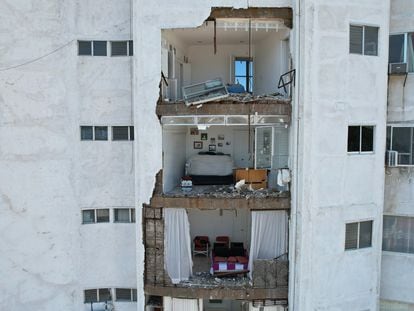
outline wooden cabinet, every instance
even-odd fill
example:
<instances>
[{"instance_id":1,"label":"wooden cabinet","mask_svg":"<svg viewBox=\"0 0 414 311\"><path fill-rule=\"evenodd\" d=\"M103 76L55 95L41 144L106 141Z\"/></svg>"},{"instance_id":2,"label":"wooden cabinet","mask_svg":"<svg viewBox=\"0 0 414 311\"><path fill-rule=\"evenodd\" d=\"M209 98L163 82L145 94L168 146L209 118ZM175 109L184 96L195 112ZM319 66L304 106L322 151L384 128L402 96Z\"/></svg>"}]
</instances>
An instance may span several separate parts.
<instances>
[{"instance_id":1,"label":"wooden cabinet","mask_svg":"<svg viewBox=\"0 0 414 311\"><path fill-rule=\"evenodd\" d=\"M267 188L267 169L235 169L234 176L235 174L235 181L237 182L243 179L245 180L246 184L251 185L253 189Z\"/></svg>"}]
</instances>

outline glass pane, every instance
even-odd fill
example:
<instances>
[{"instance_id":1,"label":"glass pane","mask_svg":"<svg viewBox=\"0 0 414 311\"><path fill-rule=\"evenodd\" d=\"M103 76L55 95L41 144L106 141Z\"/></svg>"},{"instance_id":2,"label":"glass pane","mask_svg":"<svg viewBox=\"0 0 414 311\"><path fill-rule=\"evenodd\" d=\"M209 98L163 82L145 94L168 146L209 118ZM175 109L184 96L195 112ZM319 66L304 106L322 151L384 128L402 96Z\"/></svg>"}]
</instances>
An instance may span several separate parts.
<instances>
[{"instance_id":1,"label":"glass pane","mask_svg":"<svg viewBox=\"0 0 414 311\"><path fill-rule=\"evenodd\" d=\"M246 77L236 77L235 80L236 80L235 83L242 85L244 88L244 90L248 91L247 88L247 81Z\"/></svg>"},{"instance_id":2,"label":"glass pane","mask_svg":"<svg viewBox=\"0 0 414 311\"><path fill-rule=\"evenodd\" d=\"M130 222L130 216L129 218L130 212L130 210L128 209L115 209L114 212L115 222Z\"/></svg>"},{"instance_id":3,"label":"glass pane","mask_svg":"<svg viewBox=\"0 0 414 311\"><path fill-rule=\"evenodd\" d=\"M97 221L98 223L105 222L109 222L109 209L98 209L96 210L97 216Z\"/></svg>"},{"instance_id":4,"label":"glass pane","mask_svg":"<svg viewBox=\"0 0 414 311\"><path fill-rule=\"evenodd\" d=\"M368 151L372 151L374 150L373 146L374 140L374 126L362 126L362 134L361 151L368 152Z\"/></svg>"},{"instance_id":5,"label":"glass pane","mask_svg":"<svg viewBox=\"0 0 414 311\"><path fill-rule=\"evenodd\" d=\"M410 153L411 151L411 128L409 127L393 127L392 146L392 150L398 151L400 153Z\"/></svg>"},{"instance_id":6,"label":"glass pane","mask_svg":"<svg viewBox=\"0 0 414 311\"><path fill-rule=\"evenodd\" d=\"M94 223L95 221L95 214L94 210L83 210L82 213L82 223L85 224Z\"/></svg>"},{"instance_id":7,"label":"glass pane","mask_svg":"<svg viewBox=\"0 0 414 311\"><path fill-rule=\"evenodd\" d=\"M286 120L281 116L273 116L267 115L269 116L257 116L255 122L257 124L278 124L286 122Z\"/></svg>"},{"instance_id":8,"label":"glass pane","mask_svg":"<svg viewBox=\"0 0 414 311\"><path fill-rule=\"evenodd\" d=\"M96 56L106 56L107 54L107 42L105 41L93 41L93 55Z\"/></svg>"},{"instance_id":9,"label":"glass pane","mask_svg":"<svg viewBox=\"0 0 414 311\"><path fill-rule=\"evenodd\" d=\"M108 301L112 301L110 290L109 288L103 288L99 289L99 301L102 302Z\"/></svg>"},{"instance_id":10,"label":"glass pane","mask_svg":"<svg viewBox=\"0 0 414 311\"><path fill-rule=\"evenodd\" d=\"M362 54L362 37L363 27L361 26L352 26L351 24L350 29L350 53Z\"/></svg>"},{"instance_id":11,"label":"glass pane","mask_svg":"<svg viewBox=\"0 0 414 311\"><path fill-rule=\"evenodd\" d=\"M248 116L228 116L227 119L227 124L236 125L247 125L248 123Z\"/></svg>"},{"instance_id":12,"label":"glass pane","mask_svg":"<svg viewBox=\"0 0 414 311\"><path fill-rule=\"evenodd\" d=\"M386 150L391 150L391 126L387 126L386 133Z\"/></svg>"},{"instance_id":13,"label":"glass pane","mask_svg":"<svg viewBox=\"0 0 414 311\"><path fill-rule=\"evenodd\" d=\"M112 128L112 140L128 140L128 126L115 126L113 127Z\"/></svg>"},{"instance_id":14,"label":"glass pane","mask_svg":"<svg viewBox=\"0 0 414 311\"><path fill-rule=\"evenodd\" d=\"M414 72L414 33L408 33L407 36L407 53L408 71L410 72Z\"/></svg>"},{"instance_id":15,"label":"glass pane","mask_svg":"<svg viewBox=\"0 0 414 311\"><path fill-rule=\"evenodd\" d=\"M195 124L195 121L193 117L162 117L161 120L162 124L175 125L183 125L190 124L188 125Z\"/></svg>"},{"instance_id":16,"label":"glass pane","mask_svg":"<svg viewBox=\"0 0 414 311\"><path fill-rule=\"evenodd\" d=\"M130 126L130 140L133 141L134 139L134 126Z\"/></svg>"},{"instance_id":17,"label":"glass pane","mask_svg":"<svg viewBox=\"0 0 414 311\"><path fill-rule=\"evenodd\" d=\"M210 117L198 117L198 124L224 124L224 116L212 116Z\"/></svg>"},{"instance_id":18,"label":"glass pane","mask_svg":"<svg viewBox=\"0 0 414 311\"><path fill-rule=\"evenodd\" d=\"M128 46L127 41L122 41L118 42L114 41L116 42L111 42L111 56L127 56L128 52Z\"/></svg>"},{"instance_id":19,"label":"glass pane","mask_svg":"<svg viewBox=\"0 0 414 311\"><path fill-rule=\"evenodd\" d=\"M108 138L108 130L106 126L96 126L95 129L95 140L107 140Z\"/></svg>"},{"instance_id":20,"label":"glass pane","mask_svg":"<svg viewBox=\"0 0 414 311\"><path fill-rule=\"evenodd\" d=\"M89 289L84 291L84 301L85 303L96 302L98 301L97 296L97 289Z\"/></svg>"},{"instance_id":21,"label":"glass pane","mask_svg":"<svg viewBox=\"0 0 414 311\"><path fill-rule=\"evenodd\" d=\"M364 41L365 39L364 46L364 54L367 55L378 55L378 27L373 27L365 26L365 34Z\"/></svg>"},{"instance_id":22,"label":"glass pane","mask_svg":"<svg viewBox=\"0 0 414 311\"><path fill-rule=\"evenodd\" d=\"M136 219L135 218L135 208L132 208L131 211L131 222L134 223L135 223Z\"/></svg>"},{"instance_id":23,"label":"glass pane","mask_svg":"<svg viewBox=\"0 0 414 311\"><path fill-rule=\"evenodd\" d=\"M397 35L390 35L389 40L389 63L400 63L404 62L404 34L399 34Z\"/></svg>"},{"instance_id":24,"label":"glass pane","mask_svg":"<svg viewBox=\"0 0 414 311\"><path fill-rule=\"evenodd\" d=\"M132 289L132 299L133 301L137 301L137 290L136 289Z\"/></svg>"},{"instance_id":25,"label":"glass pane","mask_svg":"<svg viewBox=\"0 0 414 311\"><path fill-rule=\"evenodd\" d=\"M119 301L131 301L131 289L125 288L116 288L116 300Z\"/></svg>"},{"instance_id":26,"label":"glass pane","mask_svg":"<svg viewBox=\"0 0 414 311\"><path fill-rule=\"evenodd\" d=\"M350 152L359 152L360 150L360 126L348 126L348 146L347 151Z\"/></svg>"},{"instance_id":27,"label":"glass pane","mask_svg":"<svg viewBox=\"0 0 414 311\"><path fill-rule=\"evenodd\" d=\"M249 64L249 76L252 77L253 75L253 61L250 61Z\"/></svg>"},{"instance_id":28,"label":"glass pane","mask_svg":"<svg viewBox=\"0 0 414 311\"><path fill-rule=\"evenodd\" d=\"M235 63L235 76L246 76L247 74L247 61L243 60L236 60Z\"/></svg>"},{"instance_id":29,"label":"glass pane","mask_svg":"<svg viewBox=\"0 0 414 311\"><path fill-rule=\"evenodd\" d=\"M372 241L372 221L366 221L360 223L360 229L359 244L359 248L371 247Z\"/></svg>"},{"instance_id":30,"label":"glass pane","mask_svg":"<svg viewBox=\"0 0 414 311\"><path fill-rule=\"evenodd\" d=\"M91 41L78 41L78 55L92 55L91 45Z\"/></svg>"},{"instance_id":31,"label":"glass pane","mask_svg":"<svg viewBox=\"0 0 414 311\"><path fill-rule=\"evenodd\" d=\"M396 217L392 216L384 216L383 219L383 238L382 249L385 251L393 251L393 245L395 237L394 236L396 221Z\"/></svg>"},{"instance_id":32,"label":"glass pane","mask_svg":"<svg viewBox=\"0 0 414 311\"><path fill-rule=\"evenodd\" d=\"M273 143L272 134L272 127L264 127L262 128L257 128L256 141L256 168L271 168L272 152L272 141Z\"/></svg>"},{"instance_id":33,"label":"glass pane","mask_svg":"<svg viewBox=\"0 0 414 311\"><path fill-rule=\"evenodd\" d=\"M357 248L358 236L358 223L348 223L350 224L346 224L345 243L345 250L351 249L355 249Z\"/></svg>"},{"instance_id":34,"label":"glass pane","mask_svg":"<svg viewBox=\"0 0 414 311\"><path fill-rule=\"evenodd\" d=\"M129 56L133 56L133 42L131 39L129 42Z\"/></svg>"},{"instance_id":35,"label":"glass pane","mask_svg":"<svg viewBox=\"0 0 414 311\"><path fill-rule=\"evenodd\" d=\"M91 126L81 126L81 140L93 140L93 127Z\"/></svg>"}]
</instances>

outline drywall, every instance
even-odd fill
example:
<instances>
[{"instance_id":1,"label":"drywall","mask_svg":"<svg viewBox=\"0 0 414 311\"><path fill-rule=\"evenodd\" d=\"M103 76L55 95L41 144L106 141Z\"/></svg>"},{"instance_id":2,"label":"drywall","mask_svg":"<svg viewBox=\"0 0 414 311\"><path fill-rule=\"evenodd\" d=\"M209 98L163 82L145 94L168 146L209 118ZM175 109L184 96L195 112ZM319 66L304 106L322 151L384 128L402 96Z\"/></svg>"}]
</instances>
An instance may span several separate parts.
<instances>
[{"instance_id":1,"label":"drywall","mask_svg":"<svg viewBox=\"0 0 414 311\"><path fill-rule=\"evenodd\" d=\"M163 134L163 191L166 192L171 191L175 187L180 185L181 179L185 174L186 152L186 137L187 127L175 127L165 127Z\"/></svg>"},{"instance_id":2,"label":"drywall","mask_svg":"<svg viewBox=\"0 0 414 311\"><path fill-rule=\"evenodd\" d=\"M250 222L251 220L250 211L246 209L226 210L199 210L195 208L193 209L187 209L188 216L190 224L190 229L191 241L196 236L200 235L204 236L208 236L212 246L217 236L229 236L231 242L243 242L248 250L249 249L250 243L250 230L251 226Z\"/></svg>"},{"instance_id":3,"label":"drywall","mask_svg":"<svg viewBox=\"0 0 414 311\"><path fill-rule=\"evenodd\" d=\"M267 94L279 92L282 93L283 90L278 89L278 82L280 75L284 73L283 71L288 61L287 59L283 59L284 56L282 48L283 48L282 40L286 39L290 35L287 30L282 30L270 36L256 44L255 67L254 93L258 95L263 94Z\"/></svg>"}]
</instances>

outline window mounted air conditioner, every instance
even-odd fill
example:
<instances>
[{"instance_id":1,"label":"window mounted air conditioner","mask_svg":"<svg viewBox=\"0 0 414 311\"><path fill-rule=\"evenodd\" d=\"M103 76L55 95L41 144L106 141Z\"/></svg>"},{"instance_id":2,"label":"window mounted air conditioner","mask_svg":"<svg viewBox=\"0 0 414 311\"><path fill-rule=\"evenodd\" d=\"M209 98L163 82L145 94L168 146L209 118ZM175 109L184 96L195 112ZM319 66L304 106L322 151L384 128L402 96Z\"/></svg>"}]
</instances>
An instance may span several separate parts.
<instances>
[{"instance_id":1,"label":"window mounted air conditioner","mask_svg":"<svg viewBox=\"0 0 414 311\"><path fill-rule=\"evenodd\" d=\"M386 152L386 165L389 167L396 167L398 164L398 153L397 151L389 150L387 151Z\"/></svg>"},{"instance_id":2,"label":"window mounted air conditioner","mask_svg":"<svg viewBox=\"0 0 414 311\"><path fill-rule=\"evenodd\" d=\"M394 75L405 74L408 72L408 68L407 63L390 63L388 72L390 75Z\"/></svg>"}]
</instances>

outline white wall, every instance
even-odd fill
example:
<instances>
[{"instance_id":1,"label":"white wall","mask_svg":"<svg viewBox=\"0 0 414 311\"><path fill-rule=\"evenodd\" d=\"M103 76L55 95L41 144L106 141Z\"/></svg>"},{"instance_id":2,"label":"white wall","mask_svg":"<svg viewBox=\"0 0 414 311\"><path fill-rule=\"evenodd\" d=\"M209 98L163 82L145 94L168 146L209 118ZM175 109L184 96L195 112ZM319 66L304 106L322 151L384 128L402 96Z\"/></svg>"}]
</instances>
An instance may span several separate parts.
<instances>
[{"instance_id":1,"label":"white wall","mask_svg":"<svg viewBox=\"0 0 414 311\"><path fill-rule=\"evenodd\" d=\"M181 177L185 176L186 150L186 138L187 128L174 126L175 127L166 127L163 132L163 168L164 166L163 175L163 191L166 192L171 191L175 187L179 185L181 181Z\"/></svg>"},{"instance_id":2,"label":"white wall","mask_svg":"<svg viewBox=\"0 0 414 311\"><path fill-rule=\"evenodd\" d=\"M193 240L196 235L209 236L210 242L212 247L217 236L229 236L231 242L244 242L245 248L249 249L250 245L251 215L250 211L246 209L226 210L200 210L195 208L193 209L187 209L188 216L190 224L190 230L191 240Z\"/></svg>"},{"instance_id":3,"label":"white wall","mask_svg":"<svg viewBox=\"0 0 414 311\"><path fill-rule=\"evenodd\" d=\"M298 157L293 163L292 208L291 244L290 257L290 267L289 310L378 310L382 227L386 106L387 77L386 72L387 62L389 1L368 0L363 2L346 2L335 0L327 2L306 0L300 2L300 12L296 11L294 24L300 31L291 43L294 48L294 63L298 76L293 111L293 129L294 149L291 153ZM378 57L349 54L349 23L376 25L380 27ZM347 155L347 128L349 124L372 124L376 125L375 140L375 153L370 155ZM346 222L364 221L368 219L374 220L372 248L349 251L344 251L345 227Z\"/></svg>"},{"instance_id":4,"label":"white wall","mask_svg":"<svg viewBox=\"0 0 414 311\"><path fill-rule=\"evenodd\" d=\"M81 310L83 306L83 287L114 286L136 287L135 242L135 224L120 226L113 224L97 225L98 232L81 225L81 207L135 206L134 191L133 142L80 142L79 128L80 124L103 125L132 125L131 98L131 71L132 59L128 57L81 57L77 55L77 39L131 40L130 25L131 9L129 0L113 1L7 1L3 1L0 13L1 43L0 62L0 245L2 252L0 259L0 310ZM117 307L117 311L130 310L135 303Z\"/></svg>"},{"instance_id":5,"label":"white wall","mask_svg":"<svg viewBox=\"0 0 414 311\"><path fill-rule=\"evenodd\" d=\"M288 61L285 57L282 40L286 39L288 36L288 31L279 31L279 32L266 38L255 45L255 49L256 53L254 61L254 73L255 71L254 90L254 94L266 94L278 92L282 93L282 89L277 88L280 75L284 73L283 71L287 66Z\"/></svg>"}]
</instances>

